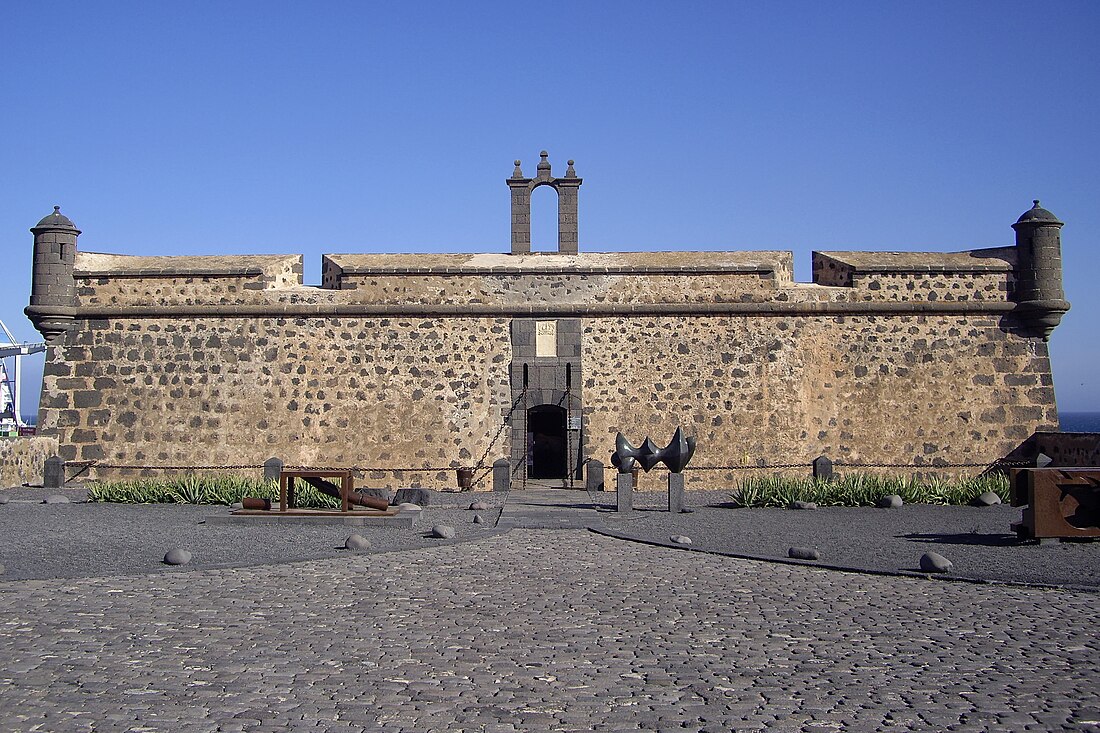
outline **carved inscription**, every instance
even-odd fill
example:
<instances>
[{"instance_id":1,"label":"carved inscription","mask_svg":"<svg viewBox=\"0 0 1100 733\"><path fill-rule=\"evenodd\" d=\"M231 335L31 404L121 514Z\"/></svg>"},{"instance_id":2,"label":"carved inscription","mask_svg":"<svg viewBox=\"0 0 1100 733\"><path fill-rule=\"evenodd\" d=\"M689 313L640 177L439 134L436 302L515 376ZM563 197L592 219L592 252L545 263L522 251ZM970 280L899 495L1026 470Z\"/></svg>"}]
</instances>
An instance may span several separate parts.
<instances>
[{"instance_id":1,"label":"carved inscription","mask_svg":"<svg viewBox=\"0 0 1100 733\"><path fill-rule=\"evenodd\" d=\"M536 324L536 357L557 357L557 343L557 321L538 321Z\"/></svg>"}]
</instances>

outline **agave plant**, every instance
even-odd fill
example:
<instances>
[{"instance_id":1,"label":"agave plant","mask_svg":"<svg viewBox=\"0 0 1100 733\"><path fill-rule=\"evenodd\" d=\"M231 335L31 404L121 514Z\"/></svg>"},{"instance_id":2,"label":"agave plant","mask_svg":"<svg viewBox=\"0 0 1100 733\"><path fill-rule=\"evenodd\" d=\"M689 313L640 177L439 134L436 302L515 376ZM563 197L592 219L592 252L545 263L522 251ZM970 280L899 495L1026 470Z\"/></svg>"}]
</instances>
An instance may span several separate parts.
<instances>
[{"instance_id":1,"label":"agave plant","mask_svg":"<svg viewBox=\"0 0 1100 733\"><path fill-rule=\"evenodd\" d=\"M913 476L885 476L866 474L847 474L831 480L822 480L806 477L755 476L742 479L730 495L737 505L745 507L785 507L796 501L811 501L823 506L873 506L883 495L898 494L907 504L968 504L983 492L992 491L1006 501L1009 497L1008 479L1002 474L988 474L976 477L949 479L935 477L921 478Z\"/></svg>"}]
</instances>

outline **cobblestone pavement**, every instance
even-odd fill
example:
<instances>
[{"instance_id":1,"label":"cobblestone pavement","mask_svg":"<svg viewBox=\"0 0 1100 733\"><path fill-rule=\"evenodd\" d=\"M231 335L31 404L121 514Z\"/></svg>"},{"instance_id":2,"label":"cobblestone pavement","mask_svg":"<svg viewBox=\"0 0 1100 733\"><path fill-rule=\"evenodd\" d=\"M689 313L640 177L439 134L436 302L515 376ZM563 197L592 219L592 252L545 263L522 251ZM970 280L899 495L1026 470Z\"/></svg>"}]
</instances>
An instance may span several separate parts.
<instances>
[{"instance_id":1,"label":"cobblestone pavement","mask_svg":"<svg viewBox=\"0 0 1100 733\"><path fill-rule=\"evenodd\" d=\"M417 550L259 567L103 578L16 581L0 586L0 731L429 731L593 730L941 731L1100 730L1100 656L1095 593L883 577L763 563L625 542L582 531L515 531L475 542Z\"/></svg>"}]
</instances>

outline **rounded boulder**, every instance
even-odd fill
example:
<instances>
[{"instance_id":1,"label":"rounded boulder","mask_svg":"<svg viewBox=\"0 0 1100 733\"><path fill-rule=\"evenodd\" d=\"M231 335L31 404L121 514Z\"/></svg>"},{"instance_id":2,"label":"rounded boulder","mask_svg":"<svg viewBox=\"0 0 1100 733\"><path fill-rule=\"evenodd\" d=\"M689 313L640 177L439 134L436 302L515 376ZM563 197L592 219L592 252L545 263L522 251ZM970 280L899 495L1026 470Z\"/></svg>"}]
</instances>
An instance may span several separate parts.
<instances>
[{"instance_id":1,"label":"rounded boulder","mask_svg":"<svg viewBox=\"0 0 1100 733\"><path fill-rule=\"evenodd\" d=\"M357 551L370 549L371 545L370 541L358 534L351 534L346 540L344 545L345 549Z\"/></svg>"},{"instance_id":2,"label":"rounded boulder","mask_svg":"<svg viewBox=\"0 0 1100 733\"><path fill-rule=\"evenodd\" d=\"M444 539L453 539L455 536L455 530L453 527L445 525L437 525L433 527L431 532L433 537Z\"/></svg>"},{"instance_id":3,"label":"rounded boulder","mask_svg":"<svg viewBox=\"0 0 1100 733\"><path fill-rule=\"evenodd\" d=\"M179 548L174 548L165 554L163 561L166 564L175 566L188 564L192 558L192 554L187 550Z\"/></svg>"},{"instance_id":4,"label":"rounded boulder","mask_svg":"<svg viewBox=\"0 0 1100 733\"><path fill-rule=\"evenodd\" d=\"M794 559L813 561L820 560L821 554L819 550L815 548L803 547L790 547L788 553L788 557Z\"/></svg>"},{"instance_id":5,"label":"rounded boulder","mask_svg":"<svg viewBox=\"0 0 1100 733\"><path fill-rule=\"evenodd\" d=\"M920 567L923 572L930 573L945 573L950 572L953 568L953 563L943 556L935 552L926 552L920 559Z\"/></svg>"},{"instance_id":6,"label":"rounded boulder","mask_svg":"<svg viewBox=\"0 0 1100 733\"><path fill-rule=\"evenodd\" d=\"M999 495L992 491L987 491L977 496L972 503L974 506L985 507L1002 504L1002 501Z\"/></svg>"}]
</instances>

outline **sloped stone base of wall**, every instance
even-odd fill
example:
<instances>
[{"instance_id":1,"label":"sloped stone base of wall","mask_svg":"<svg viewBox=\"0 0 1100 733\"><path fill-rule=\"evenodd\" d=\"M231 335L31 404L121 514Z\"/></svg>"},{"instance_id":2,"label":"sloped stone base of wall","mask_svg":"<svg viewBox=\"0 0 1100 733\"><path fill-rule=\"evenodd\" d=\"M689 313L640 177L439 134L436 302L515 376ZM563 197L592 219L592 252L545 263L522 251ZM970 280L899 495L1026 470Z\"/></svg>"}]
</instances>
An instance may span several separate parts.
<instances>
[{"instance_id":1,"label":"sloped stone base of wall","mask_svg":"<svg viewBox=\"0 0 1100 733\"><path fill-rule=\"evenodd\" d=\"M1055 467L1093 467L1100 466L1100 433L1080 433L1038 432L1033 439L1033 450L1028 457L1032 457L1037 453L1043 453L1052 459L1051 465Z\"/></svg>"},{"instance_id":2,"label":"sloped stone base of wall","mask_svg":"<svg viewBox=\"0 0 1100 733\"><path fill-rule=\"evenodd\" d=\"M0 489L19 486L25 483L41 484L45 459L58 453L58 442L54 437L31 437L0 439Z\"/></svg>"}]
</instances>

